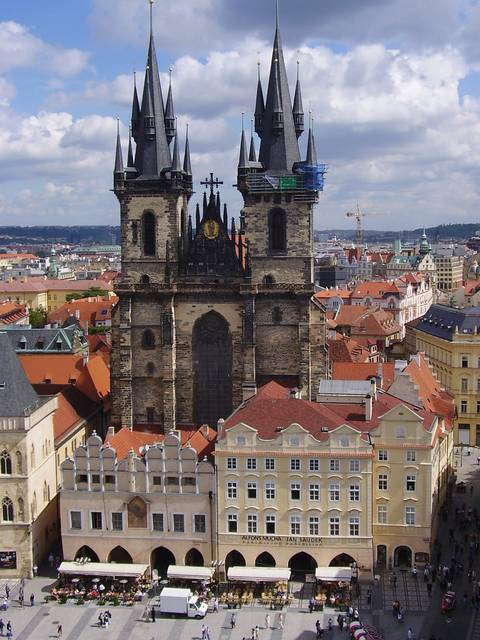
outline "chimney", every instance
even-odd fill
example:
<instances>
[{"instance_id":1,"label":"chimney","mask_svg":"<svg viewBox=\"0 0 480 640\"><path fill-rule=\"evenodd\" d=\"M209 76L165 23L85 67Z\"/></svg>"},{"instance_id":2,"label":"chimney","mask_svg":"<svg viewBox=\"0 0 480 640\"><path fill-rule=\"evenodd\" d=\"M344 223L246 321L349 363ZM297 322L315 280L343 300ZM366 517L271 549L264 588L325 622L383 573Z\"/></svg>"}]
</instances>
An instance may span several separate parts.
<instances>
[{"instance_id":1,"label":"chimney","mask_svg":"<svg viewBox=\"0 0 480 640\"><path fill-rule=\"evenodd\" d=\"M372 417L373 405L373 400L371 395L367 394L365 398L365 418L366 422L367 422L371 421Z\"/></svg>"},{"instance_id":2,"label":"chimney","mask_svg":"<svg viewBox=\"0 0 480 640\"><path fill-rule=\"evenodd\" d=\"M292 399L299 399L300 397L300 390L296 387L289 389L289 398Z\"/></svg>"},{"instance_id":3,"label":"chimney","mask_svg":"<svg viewBox=\"0 0 480 640\"><path fill-rule=\"evenodd\" d=\"M244 402L257 394L257 386L255 381L247 381L242 383L242 401Z\"/></svg>"},{"instance_id":4,"label":"chimney","mask_svg":"<svg viewBox=\"0 0 480 640\"><path fill-rule=\"evenodd\" d=\"M80 309L76 309L75 312L75 316L76 320L80 320Z\"/></svg>"},{"instance_id":5,"label":"chimney","mask_svg":"<svg viewBox=\"0 0 480 640\"><path fill-rule=\"evenodd\" d=\"M223 431L225 419L221 418L217 421L217 436L216 440L219 441L223 436Z\"/></svg>"},{"instance_id":6,"label":"chimney","mask_svg":"<svg viewBox=\"0 0 480 640\"><path fill-rule=\"evenodd\" d=\"M87 349L83 351L83 363L82 363L84 367L88 364L89 358L89 354L88 349Z\"/></svg>"},{"instance_id":7,"label":"chimney","mask_svg":"<svg viewBox=\"0 0 480 640\"><path fill-rule=\"evenodd\" d=\"M370 379L371 387L371 395L376 401L377 397L377 386L376 379L377 378L373 377Z\"/></svg>"},{"instance_id":8,"label":"chimney","mask_svg":"<svg viewBox=\"0 0 480 640\"><path fill-rule=\"evenodd\" d=\"M114 436L115 434L115 430L114 426L109 426L108 429L108 435L110 436Z\"/></svg>"},{"instance_id":9,"label":"chimney","mask_svg":"<svg viewBox=\"0 0 480 640\"><path fill-rule=\"evenodd\" d=\"M377 362L377 370L378 386L381 388L383 388L383 363L379 362L378 364Z\"/></svg>"}]
</instances>

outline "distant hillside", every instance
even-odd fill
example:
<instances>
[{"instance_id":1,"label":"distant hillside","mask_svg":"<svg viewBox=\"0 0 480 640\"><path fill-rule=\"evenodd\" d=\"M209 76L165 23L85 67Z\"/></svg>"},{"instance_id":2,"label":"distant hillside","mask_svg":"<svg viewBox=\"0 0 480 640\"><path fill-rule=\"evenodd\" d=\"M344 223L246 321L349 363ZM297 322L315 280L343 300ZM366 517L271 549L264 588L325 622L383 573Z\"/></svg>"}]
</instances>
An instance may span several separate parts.
<instances>
[{"instance_id":1,"label":"distant hillside","mask_svg":"<svg viewBox=\"0 0 480 640\"><path fill-rule=\"evenodd\" d=\"M434 227L426 227L426 233L430 241L448 240L449 239L461 241L465 240L474 235L477 230L480 230L480 223L438 225ZM392 241L399 236L404 241L413 241L418 239L421 235L423 231L423 227L412 230L394 231L389 231L366 229L364 231L364 237L367 241ZM327 235L336 235L349 240L353 240L355 236L355 228L349 229L340 229L316 230L315 233L316 238Z\"/></svg>"},{"instance_id":2,"label":"distant hillside","mask_svg":"<svg viewBox=\"0 0 480 640\"><path fill-rule=\"evenodd\" d=\"M96 226L0 226L0 244L9 244L13 243L28 244L42 244L54 242L69 244L119 244L120 240L120 228L117 226L109 226L100 225Z\"/></svg>"}]
</instances>

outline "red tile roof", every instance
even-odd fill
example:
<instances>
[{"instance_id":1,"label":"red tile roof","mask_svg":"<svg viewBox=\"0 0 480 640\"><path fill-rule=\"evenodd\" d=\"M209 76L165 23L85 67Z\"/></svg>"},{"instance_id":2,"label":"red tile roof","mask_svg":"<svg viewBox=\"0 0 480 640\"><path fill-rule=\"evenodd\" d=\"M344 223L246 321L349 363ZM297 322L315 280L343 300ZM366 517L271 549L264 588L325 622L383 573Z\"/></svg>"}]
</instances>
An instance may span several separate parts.
<instances>
[{"instance_id":1,"label":"red tile roof","mask_svg":"<svg viewBox=\"0 0 480 640\"><path fill-rule=\"evenodd\" d=\"M268 440L278 437L279 430L288 426L293 423L298 423L314 437L319 440L324 440L328 438L328 433L321 430L326 427L329 431L345 424L349 425L362 432L367 432L377 427L381 416L398 406L403 405L415 412L424 422L424 428L429 429L435 419L435 415L396 398L387 393L381 392L373 403L371 421L365 422L365 407L359 403L344 404L330 403L319 403L302 399L289 398L289 391L272 381L260 389L257 395L244 402L228 419L223 426L227 430L239 424L244 423L258 430L260 438Z\"/></svg>"},{"instance_id":2,"label":"red tile roof","mask_svg":"<svg viewBox=\"0 0 480 640\"><path fill-rule=\"evenodd\" d=\"M352 292L352 299L368 297L375 298L382 298L388 295L395 294L399 294L400 292L397 286L392 282L379 280L381 281L375 281L361 282L357 284Z\"/></svg>"},{"instance_id":3,"label":"red tile roof","mask_svg":"<svg viewBox=\"0 0 480 640\"><path fill-rule=\"evenodd\" d=\"M356 362L360 363L365 362L369 362L370 356L369 350L365 348L356 340L349 337L338 334L335 338L326 340L328 344L329 358L332 363L339 362L349 363Z\"/></svg>"},{"instance_id":4,"label":"red tile roof","mask_svg":"<svg viewBox=\"0 0 480 640\"><path fill-rule=\"evenodd\" d=\"M60 354L55 353L29 354L24 354L18 353L18 357L31 384L41 384L47 381L52 384L65 385L71 384L72 379L76 382L79 378L84 368L83 360L83 356L78 354Z\"/></svg>"},{"instance_id":5,"label":"red tile roof","mask_svg":"<svg viewBox=\"0 0 480 640\"><path fill-rule=\"evenodd\" d=\"M62 280L39 278L29 278L23 282L19 280L11 282L0 282L0 292L5 294L17 292L35 292L39 293L51 290L62 291L74 291L83 292L93 287L108 291L112 290L111 284L102 280Z\"/></svg>"},{"instance_id":6,"label":"red tile roof","mask_svg":"<svg viewBox=\"0 0 480 640\"><path fill-rule=\"evenodd\" d=\"M0 324L6 325L13 324L19 321L28 317L28 311L26 305L8 301L0 302Z\"/></svg>"},{"instance_id":7,"label":"red tile roof","mask_svg":"<svg viewBox=\"0 0 480 640\"><path fill-rule=\"evenodd\" d=\"M97 322L111 320L112 309L118 298L114 296L107 298L99 296L67 302L56 310L49 313L47 319L48 323L58 323L61 327L65 321L72 317L76 318L82 327L95 326Z\"/></svg>"},{"instance_id":8,"label":"red tile roof","mask_svg":"<svg viewBox=\"0 0 480 640\"><path fill-rule=\"evenodd\" d=\"M58 407L53 416L54 433L55 443L61 442L64 437L71 431L78 427L82 422L87 421L100 411L100 406L93 402L77 389L74 387L66 387L57 395L58 403Z\"/></svg>"},{"instance_id":9,"label":"red tile roof","mask_svg":"<svg viewBox=\"0 0 480 640\"><path fill-rule=\"evenodd\" d=\"M146 445L152 445L163 442L165 436L162 434L149 433L144 431L132 430L124 427L118 431L113 435L108 434L104 442L115 449L118 461L125 458L132 448L138 456L140 454L140 449ZM209 455L213 449L216 437L215 430L203 426L195 431L178 431L182 448L188 444L197 452L199 459Z\"/></svg>"},{"instance_id":10,"label":"red tile roof","mask_svg":"<svg viewBox=\"0 0 480 640\"><path fill-rule=\"evenodd\" d=\"M375 363L347 362L333 362L332 369L332 378L338 380L368 380L378 374L378 370L379 364ZM395 367L393 363L381 363L381 369L383 382L381 386L382 390L387 390L394 381L395 371Z\"/></svg>"}]
</instances>

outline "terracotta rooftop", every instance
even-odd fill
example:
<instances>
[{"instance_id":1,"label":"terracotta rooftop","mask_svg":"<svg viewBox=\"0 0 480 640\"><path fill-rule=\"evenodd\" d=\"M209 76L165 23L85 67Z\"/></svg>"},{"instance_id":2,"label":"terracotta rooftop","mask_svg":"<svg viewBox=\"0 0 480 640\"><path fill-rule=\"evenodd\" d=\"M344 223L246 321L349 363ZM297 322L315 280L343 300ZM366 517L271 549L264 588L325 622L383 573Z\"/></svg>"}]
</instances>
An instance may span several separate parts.
<instances>
[{"instance_id":1,"label":"terracotta rooftop","mask_svg":"<svg viewBox=\"0 0 480 640\"><path fill-rule=\"evenodd\" d=\"M102 280L61 280L41 278L29 278L23 281L19 280L8 282L0 281L0 293L5 294L19 292L35 292L39 293L51 290L62 291L74 291L83 292L93 287L108 291L112 290L111 284Z\"/></svg>"},{"instance_id":2,"label":"terracotta rooftop","mask_svg":"<svg viewBox=\"0 0 480 640\"><path fill-rule=\"evenodd\" d=\"M330 431L342 425L347 424L362 432L367 432L377 427L381 416L399 405L403 405L409 408L424 420L424 428L429 429L435 419L435 415L411 404L400 400L386 393L381 392L373 403L371 420L367 422L365 418L365 407L359 403L340 404L334 403L322 403L289 397L289 391L272 381L260 389L257 394L242 404L228 419L223 426L227 430L240 423L244 423L258 430L260 439L270 440L278 437L278 428L284 428L293 423L297 423L310 432L312 436L319 440L324 440L328 437L328 433L321 430L326 427Z\"/></svg>"},{"instance_id":3,"label":"terracotta rooftop","mask_svg":"<svg viewBox=\"0 0 480 640\"><path fill-rule=\"evenodd\" d=\"M61 442L65 436L82 422L88 420L99 411L99 405L95 403L88 398L80 391L74 387L68 387L63 389L57 396L58 402L58 407L53 416L54 435L55 443Z\"/></svg>"},{"instance_id":4,"label":"terracotta rooftop","mask_svg":"<svg viewBox=\"0 0 480 640\"><path fill-rule=\"evenodd\" d=\"M118 298L114 296L108 298L97 296L98 297L86 298L65 303L55 311L50 312L47 319L48 323L57 323L61 326L72 317L75 318L82 327L91 326L95 326L97 322L111 320L112 309Z\"/></svg>"},{"instance_id":5,"label":"terracotta rooftop","mask_svg":"<svg viewBox=\"0 0 480 640\"><path fill-rule=\"evenodd\" d=\"M363 297L381 298L391 294L399 294L400 292L397 286L393 282L380 280L381 281L375 281L361 282L356 285L352 292L351 298L365 298Z\"/></svg>"},{"instance_id":6,"label":"terracotta rooftop","mask_svg":"<svg viewBox=\"0 0 480 640\"><path fill-rule=\"evenodd\" d=\"M379 372L379 366L381 367L382 383L381 388L386 391L394 381L395 373L395 367L393 363L383 363L380 365L376 363L348 362L333 362L332 369L332 378L338 380L368 380L376 376Z\"/></svg>"},{"instance_id":7,"label":"terracotta rooftop","mask_svg":"<svg viewBox=\"0 0 480 640\"><path fill-rule=\"evenodd\" d=\"M332 363L339 362L349 363L356 362L360 363L369 362L370 356L369 350L364 347L355 339L338 334L335 338L329 339L327 340L328 346L329 358Z\"/></svg>"},{"instance_id":8,"label":"terracotta rooftop","mask_svg":"<svg viewBox=\"0 0 480 640\"><path fill-rule=\"evenodd\" d=\"M40 384L48 382L52 384L67 385L77 381L84 368L82 355L69 353L58 353L24 354L18 353L19 359L31 384Z\"/></svg>"},{"instance_id":9,"label":"terracotta rooftop","mask_svg":"<svg viewBox=\"0 0 480 640\"><path fill-rule=\"evenodd\" d=\"M28 317L28 313L26 305L8 301L0 302L0 324L7 325L12 324L24 318Z\"/></svg>"},{"instance_id":10,"label":"terracotta rooftop","mask_svg":"<svg viewBox=\"0 0 480 640\"><path fill-rule=\"evenodd\" d=\"M138 456L140 454L140 449L146 445L152 445L163 442L165 436L162 434L148 433L144 431L131 430L124 427L118 431L113 435L108 434L104 442L115 449L118 461L125 458L132 448ZM189 443L196 451L199 459L210 455L213 449L217 431L203 426L195 431L183 431L181 430L177 432L180 437L181 446L185 446Z\"/></svg>"}]
</instances>

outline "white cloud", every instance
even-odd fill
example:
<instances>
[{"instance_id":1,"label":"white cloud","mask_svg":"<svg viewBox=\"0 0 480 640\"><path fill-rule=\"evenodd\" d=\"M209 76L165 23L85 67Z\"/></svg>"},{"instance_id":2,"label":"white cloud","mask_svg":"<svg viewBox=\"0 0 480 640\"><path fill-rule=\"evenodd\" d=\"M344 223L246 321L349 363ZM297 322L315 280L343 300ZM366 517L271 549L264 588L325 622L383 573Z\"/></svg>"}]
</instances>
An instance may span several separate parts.
<instances>
[{"instance_id":1,"label":"white cloud","mask_svg":"<svg viewBox=\"0 0 480 640\"><path fill-rule=\"evenodd\" d=\"M88 64L88 54L78 49L69 49L49 44L36 37L24 26L12 21L0 22L0 73L4 73L15 68L24 67L31 67L63 77L73 76L84 70Z\"/></svg>"}]
</instances>

